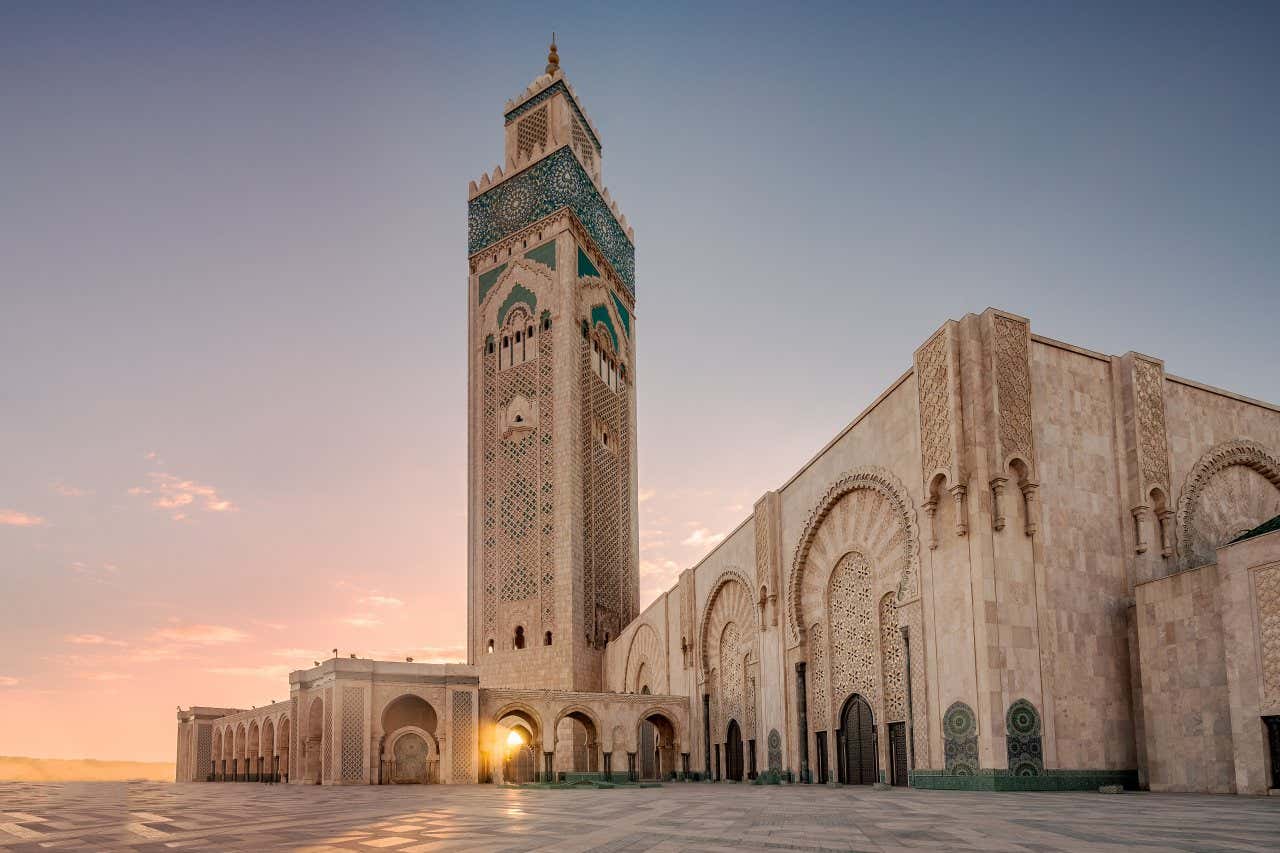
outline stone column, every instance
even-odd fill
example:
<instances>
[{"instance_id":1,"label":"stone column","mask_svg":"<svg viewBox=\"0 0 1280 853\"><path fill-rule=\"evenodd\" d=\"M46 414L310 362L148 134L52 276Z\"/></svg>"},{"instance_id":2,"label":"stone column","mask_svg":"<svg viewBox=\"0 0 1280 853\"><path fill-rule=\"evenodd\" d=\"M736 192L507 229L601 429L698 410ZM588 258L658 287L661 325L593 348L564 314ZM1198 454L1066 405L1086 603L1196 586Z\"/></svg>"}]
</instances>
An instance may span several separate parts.
<instances>
[{"instance_id":1,"label":"stone column","mask_svg":"<svg viewBox=\"0 0 1280 853\"><path fill-rule=\"evenodd\" d=\"M809 782L809 763L808 740L806 675L806 665L804 661L796 662L797 719L799 731L799 738L800 782Z\"/></svg>"}]
</instances>

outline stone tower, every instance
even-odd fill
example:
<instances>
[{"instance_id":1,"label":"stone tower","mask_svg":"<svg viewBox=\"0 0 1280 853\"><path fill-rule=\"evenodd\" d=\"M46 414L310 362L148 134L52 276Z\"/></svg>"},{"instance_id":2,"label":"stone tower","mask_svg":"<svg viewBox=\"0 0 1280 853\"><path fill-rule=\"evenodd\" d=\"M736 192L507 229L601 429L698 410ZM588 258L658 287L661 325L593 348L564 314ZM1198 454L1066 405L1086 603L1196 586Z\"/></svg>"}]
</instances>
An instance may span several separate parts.
<instances>
[{"instance_id":1,"label":"stone tower","mask_svg":"<svg viewBox=\"0 0 1280 853\"><path fill-rule=\"evenodd\" d=\"M505 163L469 186L468 378L469 402L469 662L480 667L485 686L591 691L602 690L602 648L638 614L634 234L602 183L601 138L560 69L554 41L545 73L505 107Z\"/></svg>"}]
</instances>

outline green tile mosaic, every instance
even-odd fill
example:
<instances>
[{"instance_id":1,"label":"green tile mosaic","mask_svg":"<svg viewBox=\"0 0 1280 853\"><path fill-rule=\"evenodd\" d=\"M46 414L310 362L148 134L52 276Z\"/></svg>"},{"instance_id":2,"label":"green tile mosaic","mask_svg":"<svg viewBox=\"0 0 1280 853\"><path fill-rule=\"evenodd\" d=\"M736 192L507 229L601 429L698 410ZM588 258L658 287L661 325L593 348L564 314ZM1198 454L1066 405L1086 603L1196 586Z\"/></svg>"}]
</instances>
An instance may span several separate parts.
<instances>
[{"instance_id":1,"label":"green tile mosaic","mask_svg":"<svg viewBox=\"0 0 1280 853\"><path fill-rule=\"evenodd\" d=\"M909 772L909 786L923 789L977 791L1095 791L1102 785L1120 785L1129 790L1136 790L1138 786L1137 770L1046 770L1036 776L1021 776L1006 770L982 769L973 774L951 774L941 770L925 769Z\"/></svg>"},{"instance_id":2,"label":"green tile mosaic","mask_svg":"<svg viewBox=\"0 0 1280 853\"><path fill-rule=\"evenodd\" d=\"M519 283L515 284L500 308L497 318L498 324L502 325L509 310L518 303L526 304L532 316L536 310L537 300L535 295Z\"/></svg>"},{"instance_id":3,"label":"green tile mosaic","mask_svg":"<svg viewBox=\"0 0 1280 853\"><path fill-rule=\"evenodd\" d=\"M553 240L525 253L525 258L545 265L553 270L556 269L556 242Z\"/></svg>"},{"instance_id":4,"label":"green tile mosaic","mask_svg":"<svg viewBox=\"0 0 1280 853\"><path fill-rule=\"evenodd\" d=\"M503 263L495 268L479 275L478 301L482 305L488 293L506 268L507 264Z\"/></svg>"},{"instance_id":5,"label":"green tile mosaic","mask_svg":"<svg viewBox=\"0 0 1280 853\"><path fill-rule=\"evenodd\" d=\"M631 334L631 319L628 311L624 304L617 295L611 292L610 295L612 298L628 339Z\"/></svg>"},{"instance_id":6,"label":"green tile mosaic","mask_svg":"<svg viewBox=\"0 0 1280 853\"><path fill-rule=\"evenodd\" d=\"M606 306L602 304L592 307L590 315L590 324L593 329L597 323L604 323L611 336L615 352L621 352L618 335Z\"/></svg>"},{"instance_id":7,"label":"green tile mosaic","mask_svg":"<svg viewBox=\"0 0 1280 853\"><path fill-rule=\"evenodd\" d=\"M599 271L581 248L578 248L578 253L577 274L579 278L589 276L600 277Z\"/></svg>"},{"instance_id":8,"label":"green tile mosaic","mask_svg":"<svg viewBox=\"0 0 1280 853\"><path fill-rule=\"evenodd\" d=\"M562 208L568 207L578 219L598 249L612 267L630 294L635 293L635 269L634 246L570 148L565 146L523 171L471 199L468 218L468 254L473 255Z\"/></svg>"}]
</instances>

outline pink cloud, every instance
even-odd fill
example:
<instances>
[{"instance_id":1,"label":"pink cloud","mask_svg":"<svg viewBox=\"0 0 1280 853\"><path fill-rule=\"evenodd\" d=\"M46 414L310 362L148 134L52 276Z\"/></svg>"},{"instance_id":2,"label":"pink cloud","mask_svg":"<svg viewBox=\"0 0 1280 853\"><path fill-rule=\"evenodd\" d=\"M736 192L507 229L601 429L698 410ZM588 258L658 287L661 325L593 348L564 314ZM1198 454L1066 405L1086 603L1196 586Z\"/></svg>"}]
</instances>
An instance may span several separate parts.
<instances>
[{"instance_id":1,"label":"pink cloud","mask_svg":"<svg viewBox=\"0 0 1280 853\"><path fill-rule=\"evenodd\" d=\"M286 665L264 665L260 666L247 666L215 667L204 670L213 674L242 677L257 677L279 679L288 675L294 669Z\"/></svg>"},{"instance_id":2,"label":"pink cloud","mask_svg":"<svg viewBox=\"0 0 1280 853\"><path fill-rule=\"evenodd\" d=\"M58 494L67 497L81 497L92 494L87 490L58 481L51 485L51 489Z\"/></svg>"},{"instance_id":3,"label":"pink cloud","mask_svg":"<svg viewBox=\"0 0 1280 853\"><path fill-rule=\"evenodd\" d=\"M77 645L99 645L122 646L128 645L123 641L110 639L101 635L93 634L74 634L63 637L66 642Z\"/></svg>"},{"instance_id":4,"label":"pink cloud","mask_svg":"<svg viewBox=\"0 0 1280 853\"><path fill-rule=\"evenodd\" d=\"M106 671L96 671L94 672L85 673L81 676L86 680L101 682L109 682L133 679L133 676L129 674Z\"/></svg>"},{"instance_id":5,"label":"pink cloud","mask_svg":"<svg viewBox=\"0 0 1280 853\"><path fill-rule=\"evenodd\" d=\"M181 644L213 646L241 642L249 638L248 634L232 627L215 625L196 624L192 625L176 625L157 630L153 635L153 639Z\"/></svg>"},{"instance_id":6,"label":"pink cloud","mask_svg":"<svg viewBox=\"0 0 1280 853\"><path fill-rule=\"evenodd\" d=\"M20 683L18 679L8 676L0 676L0 687L11 687L16 686Z\"/></svg>"},{"instance_id":7,"label":"pink cloud","mask_svg":"<svg viewBox=\"0 0 1280 853\"><path fill-rule=\"evenodd\" d=\"M46 523L43 517L37 516L11 509L0 509L0 525L21 527L40 526Z\"/></svg>"},{"instance_id":8,"label":"pink cloud","mask_svg":"<svg viewBox=\"0 0 1280 853\"><path fill-rule=\"evenodd\" d=\"M185 480L168 473L152 471L148 475L151 485L128 488L129 495L150 497L152 508L174 511L171 516L174 521L183 521L190 516L185 510L199 506L208 512L219 513L234 512L239 509L233 502L221 496L215 487L192 480Z\"/></svg>"},{"instance_id":9,"label":"pink cloud","mask_svg":"<svg viewBox=\"0 0 1280 853\"><path fill-rule=\"evenodd\" d=\"M382 607L400 607L404 604L400 599L393 597L381 595L371 595L360 599L361 603L369 604L373 606Z\"/></svg>"},{"instance_id":10,"label":"pink cloud","mask_svg":"<svg viewBox=\"0 0 1280 853\"><path fill-rule=\"evenodd\" d=\"M340 620L344 623L356 627L375 627L381 625L381 620L369 614L357 614L351 616L345 617Z\"/></svg>"},{"instance_id":11,"label":"pink cloud","mask_svg":"<svg viewBox=\"0 0 1280 853\"><path fill-rule=\"evenodd\" d=\"M713 545L718 543L724 539L725 535L721 533L713 534L706 528L698 527L682 542L683 545L696 547Z\"/></svg>"}]
</instances>

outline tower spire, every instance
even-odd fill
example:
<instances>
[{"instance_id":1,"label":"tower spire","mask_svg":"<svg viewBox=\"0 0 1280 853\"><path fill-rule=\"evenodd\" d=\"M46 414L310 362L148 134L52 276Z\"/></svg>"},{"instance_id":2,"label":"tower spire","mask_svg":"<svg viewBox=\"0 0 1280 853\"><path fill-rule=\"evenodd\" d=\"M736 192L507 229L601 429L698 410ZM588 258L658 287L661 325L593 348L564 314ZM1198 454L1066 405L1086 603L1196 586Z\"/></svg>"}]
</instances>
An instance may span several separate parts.
<instances>
[{"instance_id":1,"label":"tower spire","mask_svg":"<svg viewBox=\"0 0 1280 853\"><path fill-rule=\"evenodd\" d=\"M545 70L545 74L554 74L559 68L559 60L555 38L555 34L553 31L548 57L548 61Z\"/></svg>"}]
</instances>

